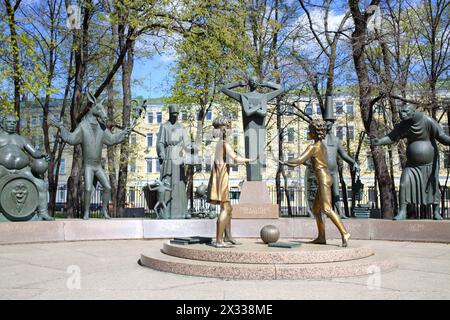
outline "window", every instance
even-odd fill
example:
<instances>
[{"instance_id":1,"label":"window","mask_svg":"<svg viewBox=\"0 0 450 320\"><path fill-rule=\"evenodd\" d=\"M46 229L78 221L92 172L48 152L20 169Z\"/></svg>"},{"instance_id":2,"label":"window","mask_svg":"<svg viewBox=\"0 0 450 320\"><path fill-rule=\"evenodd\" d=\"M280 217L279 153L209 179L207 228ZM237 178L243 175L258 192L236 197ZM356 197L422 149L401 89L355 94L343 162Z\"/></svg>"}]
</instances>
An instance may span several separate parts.
<instances>
[{"instance_id":1,"label":"window","mask_svg":"<svg viewBox=\"0 0 450 320\"><path fill-rule=\"evenodd\" d=\"M134 187L131 187L129 191L129 202L134 204L136 200L136 191Z\"/></svg>"},{"instance_id":2,"label":"window","mask_svg":"<svg viewBox=\"0 0 450 320\"><path fill-rule=\"evenodd\" d=\"M347 102L346 106L346 110L348 115L351 116L354 114L354 108L353 103L349 102Z\"/></svg>"},{"instance_id":3,"label":"window","mask_svg":"<svg viewBox=\"0 0 450 320\"><path fill-rule=\"evenodd\" d=\"M59 174L66 174L65 159L61 159L60 161L60 165Z\"/></svg>"},{"instance_id":4,"label":"window","mask_svg":"<svg viewBox=\"0 0 450 320\"><path fill-rule=\"evenodd\" d=\"M148 124L153 124L154 120L154 117L153 112L150 112L147 114Z\"/></svg>"},{"instance_id":5,"label":"window","mask_svg":"<svg viewBox=\"0 0 450 320\"><path fill-rule=\"evenodd\" d=\"M37 116L35 115L32 116L31 125L32 127L36 127L37 125Z\"/></svg>"},{"instance_id":6,"label":"window","mask_svg":"<svg viewBox=\"0 0 450 320\"><path fill-rule=\"evenodd\" d=\"M137 143L137 138L136 134L131 134L130 139L131 146L132 145L136 145Z\"/></svg>"},{"instance_id":7,"label":"window","mask_svg":"<svg viewBox=\"0 0 450 320\"><path fill-rule=\"evenodd\" d=\"M367 154L367 166L368 170L373 171L374 169L374 164L372 154L368 153L370 154Z\"/></svg>"},{"instance_id":8,"label":"window","mask_svg":"<svg viewBox=\"0 0 450 320\"><path fill-rule=\"evenodd\" d=\"M43 150L44 148L44 137L42 136L35 136L32 138L32 142L34 146L37 150Z\"/></svg>"},{"instance_id":9,"label":"window","mask_svg":"<svg viewBox=\"0 0 450 320\"><path fill-rule=\"evenodd\" d=\"M65 202L66 200L66 189L64 188L59 188L58 193L58 198L57 202Z\"/></svg>"},{"instance_id":10,"label":"window","mask_svg":"<svg viewBox=\"0 0 450 320\"><path fill-rule=\"evenodd\" d=\"M341 102L336 102L336 115L342 115L344 112L343 103Z\"/></svg>"},{"instance_id":11,"label":"window","mask_svg":"<svg viewBox=\"0 0 450 320\"><path fill-rule=\"evenodd\" d=\"M321 111L320 105L318 104L316 104L316 113L319 115L321 115L322 112Z\"/></svg>"},{"instance_id":12,"label":"window","mask_svg":"<svg viewBox=\"0 0 450 320\"><path fill-rule=\"evenodd\" d=\"M206 120L211 121L212 119L212 112L210 109L206 114Z\"/></svg>"},{"instance_id":13,"label":"window","mask_svg":"<svg viewBox=\"0 0 450 320\"><path fill-rule=\"evenodd\" d=\"M147 173L152 173L153 171L153 158L148 158L146 159L147 165Z\"/></svg>"},{"instance_id":14,"label":"window","mask_svg":"<svg viewBox=\"0 0 450 320\"><path fill-rule=\"evenodd\" d=\"M157 123L162 123L162 112L157 112L157 116L156 114L157 119Z\"/></svg>"},{"instance_id":15,"label":"window","mask_svg":"<svg viewBox=\"0 0 450 320\"><path fill-rule=\"evenodd\" d=\"M376 191L373 187L369 187L368 190L368 194L369 202L375 203L376 201L377 203L377 195Z\"/></svg>"},{"instance_id":16,"label":"window","mask_svg":"<svg viewBox=\"0 0 450 320\"><path fill-rule=\"evenodd\" d=\"M64 175L66 174L65 159L61 159L59 163L60 165L59 169L59 173L60 175ZM56 164L54 168L54 173L56 173L57 168Z\"/></svg>"},{"instance_id":17,"label":"window","mask_svg":"<svg viewBox=\"0 0 450 320\"><path fill-rule=\"evenodd\" d=\"M354 140L354 126L347 126L346 132L347 138L347 139L352 140Z\"/></svg>"},{"instance_id":18,"label":"window","mask_svg":"<svg viewBox=\"0 0 450 320\"><path fill-rule=\"evenodd\" d=\"M344 136L345 127L343 126L337 126L336 131L336 135L339 139L343 140Z\"/></svg>"},{"instance_id":19,"label":"window","mask_svg":"<svg viewBox=\"0 0 450 320\"><path fill-rule=\"evenodd\" d=\"M294 143L295 137L295 132L294 128L288 128L288 142L292 143L293 141Z\"/></svg>"},{"instance_id":20,"label":"window","mask_svg":"<svg viewBox=\"0 0 450 320\"><path fill-rule=\"evenodd\" d=\"M212 159L209 155L209 157L205 157L205 172L210 172L212 167Z\"/></svg>"},{"instance_id":21,"label":"window","mask_svg":"<svg viewBox=\"0 0 450 320\"><path fill-rule=\"evenodd\" d=\"M239 165L235 164L231 164L230 167L231 167L231 171L234 172L239 172Z\"/></svg>"},{"instance_id":22,"label":"window","mask_svg":"<svg viewBox=\"0 0 450 320\"><path fill-rule=\"evenodd\" d=\"M292 105L288 105L286 109L287 116L288 115L292 115L294 112L294 107Z\"/></svg>"},{"instance_id":23,"label":"window","mask_svg":"<svg viewBox=\"0 0 450 320\"><path fill-rule=\"evenodd\" d=\"M238 144L238 135L233 134L233 146L237 146Z\"/></svg>"},{"instance_id":24,"label":"window","mask_svg":"<svg viewBox=\"0 0 450 320\"><path fill-rule=\"evenodd\" d=\"M305 113L309 115L312 115L313 113L313 109L311 104L307 104L305 108Z\"/></svg>"},{"instance_id":25,"label":"window","mask_svg":"<svg viewBox=\"0 0 450 320\"><path fill-rule=\"evenodd\" d=\"M295 154L292 152L288 152L287 159L288 161L294 159L295 159ZM287 170L285 171L290 172L295 171L295 167L287 166L286 165Z\"/></svg>"},{"instance_id":26,"label":"window","mask_svg":"<svg viewBox=\"0 0 450 320\"><path fill-rule=\"evenodd\" d=\"M136 159L134 158L133 157L130 161L130 165L129 167L130 173L135 173L136 171Z\"/></svg>"},{"instance_id":27,"label":"window","mask_svg":"<svg viewBox=\"0 0 450 320\"><path fill-rule=\"evenodd\" d=\"M447 150L444 154L443 152L444 167L448 168L450 163L450 155L448 151Z\"/></svg>"},{"instance_id":28,"label":"window","mask_svg":"<svg viewBox=\"0 0 450 320\"><path fill-rule=\"evenodd\" d=\"M304 135L305 133L304 139L306 140L310 140L309 137L309 129L307 128L305 128Z\"/></svg>"},{"instance_id":29,"label":"window","mask_svg":"<svg viewBox=\"0 0 450 320\"><path fill-rule=\"evenodd\" d=\"M147 148L154 146L153 145L153 133L149 133L148 135L147 133Z\"/></svg>"},{"instance_id":30,"label":"window","mask_svg":"<svg viewBox=\"0 0 450 320\"><path fill-rule=\"evenodd\" d=\"M160 172L160 163L158 158L146 158L147 168L147 173L156 173Z\"/></svg>"},{"instance_id":31,"label":"window","mask_svg":"<svg viewBox=\"0 0 450 320\"><path fill-rule=\"evenodd\" d=\"M40 126L43 126L44 122L44 118L43 114L40 114L39 117L39 122Z\"/></svg>"}]
</instances>

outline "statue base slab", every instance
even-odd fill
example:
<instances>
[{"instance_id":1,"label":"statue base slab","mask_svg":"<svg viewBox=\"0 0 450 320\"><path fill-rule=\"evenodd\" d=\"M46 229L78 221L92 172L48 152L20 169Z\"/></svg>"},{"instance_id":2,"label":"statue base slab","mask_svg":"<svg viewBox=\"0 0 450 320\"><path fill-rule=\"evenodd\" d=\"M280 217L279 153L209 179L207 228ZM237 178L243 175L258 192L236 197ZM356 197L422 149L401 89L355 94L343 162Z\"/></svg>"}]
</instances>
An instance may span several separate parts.
<instances>
[{"instance_id":1,"label":"statue base slab","mask_svg":"<svg viewBox=\"0 0 450 320\"><path fill-rule=\"evenodd\" d=\"M232 205L233 209L232 218L235 219L279 219L279 206L275 204L242 204L238 203L240 204Z\"/></svg>"},{"instance_id":2,"label":"statue base slab","mask_svg":"<svg viewBox=\"0 0 450 320\"><path fill-rule=\"evenodd\" d=\"M338 246L339 240L335 241L330 245L325 246L305 243L298 247L290 249L278 248L270 248L259 241L252 239L239 239L243 245L230 248L216 248L202 244L184 245L173 244L166 241L161 242L162 249L155 247L142 253L138 263L142 266L160 271L184 275L227 279L256 280L324 279L368 275L372 272L370 267L375 265L383 272L397 267L396 262L375 253L372 249L354 244L350 247L344 248Z\"/></svg>"},{"instance_id":3,"label":"statue base slab","mask_svg":"<svg viewBox=\"0 0 450 320\"><path fill-rule=\"evenodd\" d=\"M242 186L241 191L240 199L238 204L233 205L233 218L240 219L277 219L279 216L279 206L272 203L266 183L262 181L245 181Z\"/></svg>"}]
</instances>

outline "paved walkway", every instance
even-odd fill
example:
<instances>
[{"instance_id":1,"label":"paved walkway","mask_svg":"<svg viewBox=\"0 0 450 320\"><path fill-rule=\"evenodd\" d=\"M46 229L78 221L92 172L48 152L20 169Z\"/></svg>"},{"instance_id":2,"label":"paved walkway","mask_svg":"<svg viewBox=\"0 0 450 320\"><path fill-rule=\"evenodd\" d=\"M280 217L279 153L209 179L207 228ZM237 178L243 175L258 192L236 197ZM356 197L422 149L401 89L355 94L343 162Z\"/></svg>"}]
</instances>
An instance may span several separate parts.
<instances>
[{"instance_id":1,"label":"paved walkway","mask_svg":"<svg viewBox=\"0 0 450 320\"><path fill-rule=\"evenodd\" d=\"M450 299L450 245L446 244L355 240L351 242L371 247L385 256L393 257L399 264L398 269L379 275L375 274L370 276L324 280L268 281L227 281L218 279L184 276L160 272L139 266L137 262L141 252L150 246L160 246L161 241L129 240L120 241L100 241L30 244L22 245L0 245L0 299L215 299L219 300L238 299Z\"/></svg>"}]
</instances>

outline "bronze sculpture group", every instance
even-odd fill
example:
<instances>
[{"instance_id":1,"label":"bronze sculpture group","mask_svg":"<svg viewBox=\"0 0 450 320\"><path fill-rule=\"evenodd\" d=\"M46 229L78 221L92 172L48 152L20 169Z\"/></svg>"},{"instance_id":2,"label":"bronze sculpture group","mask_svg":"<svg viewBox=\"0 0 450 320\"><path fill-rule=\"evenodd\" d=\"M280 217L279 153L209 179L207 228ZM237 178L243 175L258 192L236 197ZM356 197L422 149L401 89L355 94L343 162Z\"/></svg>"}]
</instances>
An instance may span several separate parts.
<instances>
[{"instance_id":1,"label":"bronze sculpture group","mask_svg":"<svg viewBox=\"0 0 450 320\"><path fill-rule=\"evenodd\" d=\"M239 157L228 142L228 133L231 128L229 119L221 116L214 120L213 125L218 140L208 187L207 199L212 204L220 205L220 213L217 220L215 247L227 247L239 243L232 237L231 228L232 208L229 197L229 178L230 164L247 164L247 181L261 181L264 161L264 148L266 139L265 122L268 101L280 95L284 91L279 85L267 82L259 83L254 76L247 80L225 85L221 91L241 104L243 117L246 157ZM394 143L403 138L407 139L407 162L401 176L399 198L399 213L393 220L406 219L406 208L408 204L423 205L433 205L433 218L440 221L439 156L436 141L450 146L450 136L446 134L435 120L419 111L409 103L400 108L401 121L387 136L371 139L371 145L386 145ZM49 157L35 149L29 140L16 133L17 118L8 114L0 120L0 210L10 221L28 220L33 215L43 220L53 220L47 212L47 186L43 177ZM318 236L312 243L326 244L325 229L322 213L329 217L341 234L344 248L350 236L340 218L345 218L339 194L339 184L337 168L338 156L347 162L355 172L359 170L358 164L344 150L339 139L331 132L335 121L330 97L327 97L325 113L322 120L312 120L309 125L310 138L314 141L299 158L284 162L280 161L283 165L294 166L308 163L317 183L312 210L318 229ZM102 166L102 146L120 144L128 137L137 120L116 134L106 128L107 114L101 102L88 92L88 98L92 106L72 133L59 120L51 119L52 125L60 130L62 140L71 145L81 144L83 152L84 176L84 219L89 219L89 209L95 178L103 186L102 211L105 218L109 218L108 209L111 196L111 187L109 179ZM190 217L187 208L186 182L184 153L196 152L183 125L179 123L179 108L173 105L169 109L170 118L160 126L156 147L161 168L160 179L151 190L157 192L157 202L154 208L159 219L182 219ZM251 91L242 93L232 89L248 86ZM257 87L269 87L269 93L258 93ZM136 114L140 116L145 108L141 107Z\"/></svg>"}]
</instances>

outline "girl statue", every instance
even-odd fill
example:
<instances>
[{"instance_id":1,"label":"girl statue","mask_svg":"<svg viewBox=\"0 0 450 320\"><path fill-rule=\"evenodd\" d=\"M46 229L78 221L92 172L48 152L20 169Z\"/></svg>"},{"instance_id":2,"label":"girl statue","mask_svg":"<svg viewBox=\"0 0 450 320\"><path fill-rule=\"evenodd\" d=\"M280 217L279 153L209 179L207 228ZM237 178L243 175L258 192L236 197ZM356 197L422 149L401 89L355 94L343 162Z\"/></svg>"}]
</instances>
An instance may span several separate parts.
<instances>
[{"instance_id":1,"label":"girl statue","mask_svg":"<svg viewBox=\"0 0 450 320\"><path fill-rule=\"evenodd\" d=\"M227 141L227 131L230 130L230 121L224 117L219 117L213 121L213 126L219 136L219 140L216 146L213 168L212 167L208 188L208 199L211 204L216 204L220 205L220 213L217 220L216 238L215 247L230 247L223 242L229 242L232 244L240 244L231 236L231 227L232 209L229 198L229 179L230 163L245 164L254 161L246 158L242 158L237 155Z\"/></svg>"},{"instance_id":2,"label":"girl statue","mask_svg":"<svg viewBox=\"0 0 450 320\"><path fill-rule=\"evenodd\" d=\"M294 167L303 164L308 160L311 159L313 171L317 179L318 189L314 201L312 210L316 220L318 228L318 237L310 243L318 244L326 244L325 229L325 225L321 214L322 210L332 221L336 226L341 234L343 247L347 247L347 242L350 236L342 223L338 214L333 210L331 196L331 191L332 179L328 172L326 147L322 142L326 135L326 125L324 121L320 119L313 119L309 125L309 138L315 142L308 146L304 152L299 158L290 160L286 162L280 162L286 165Z\"/></svg>"}]
</instances>

